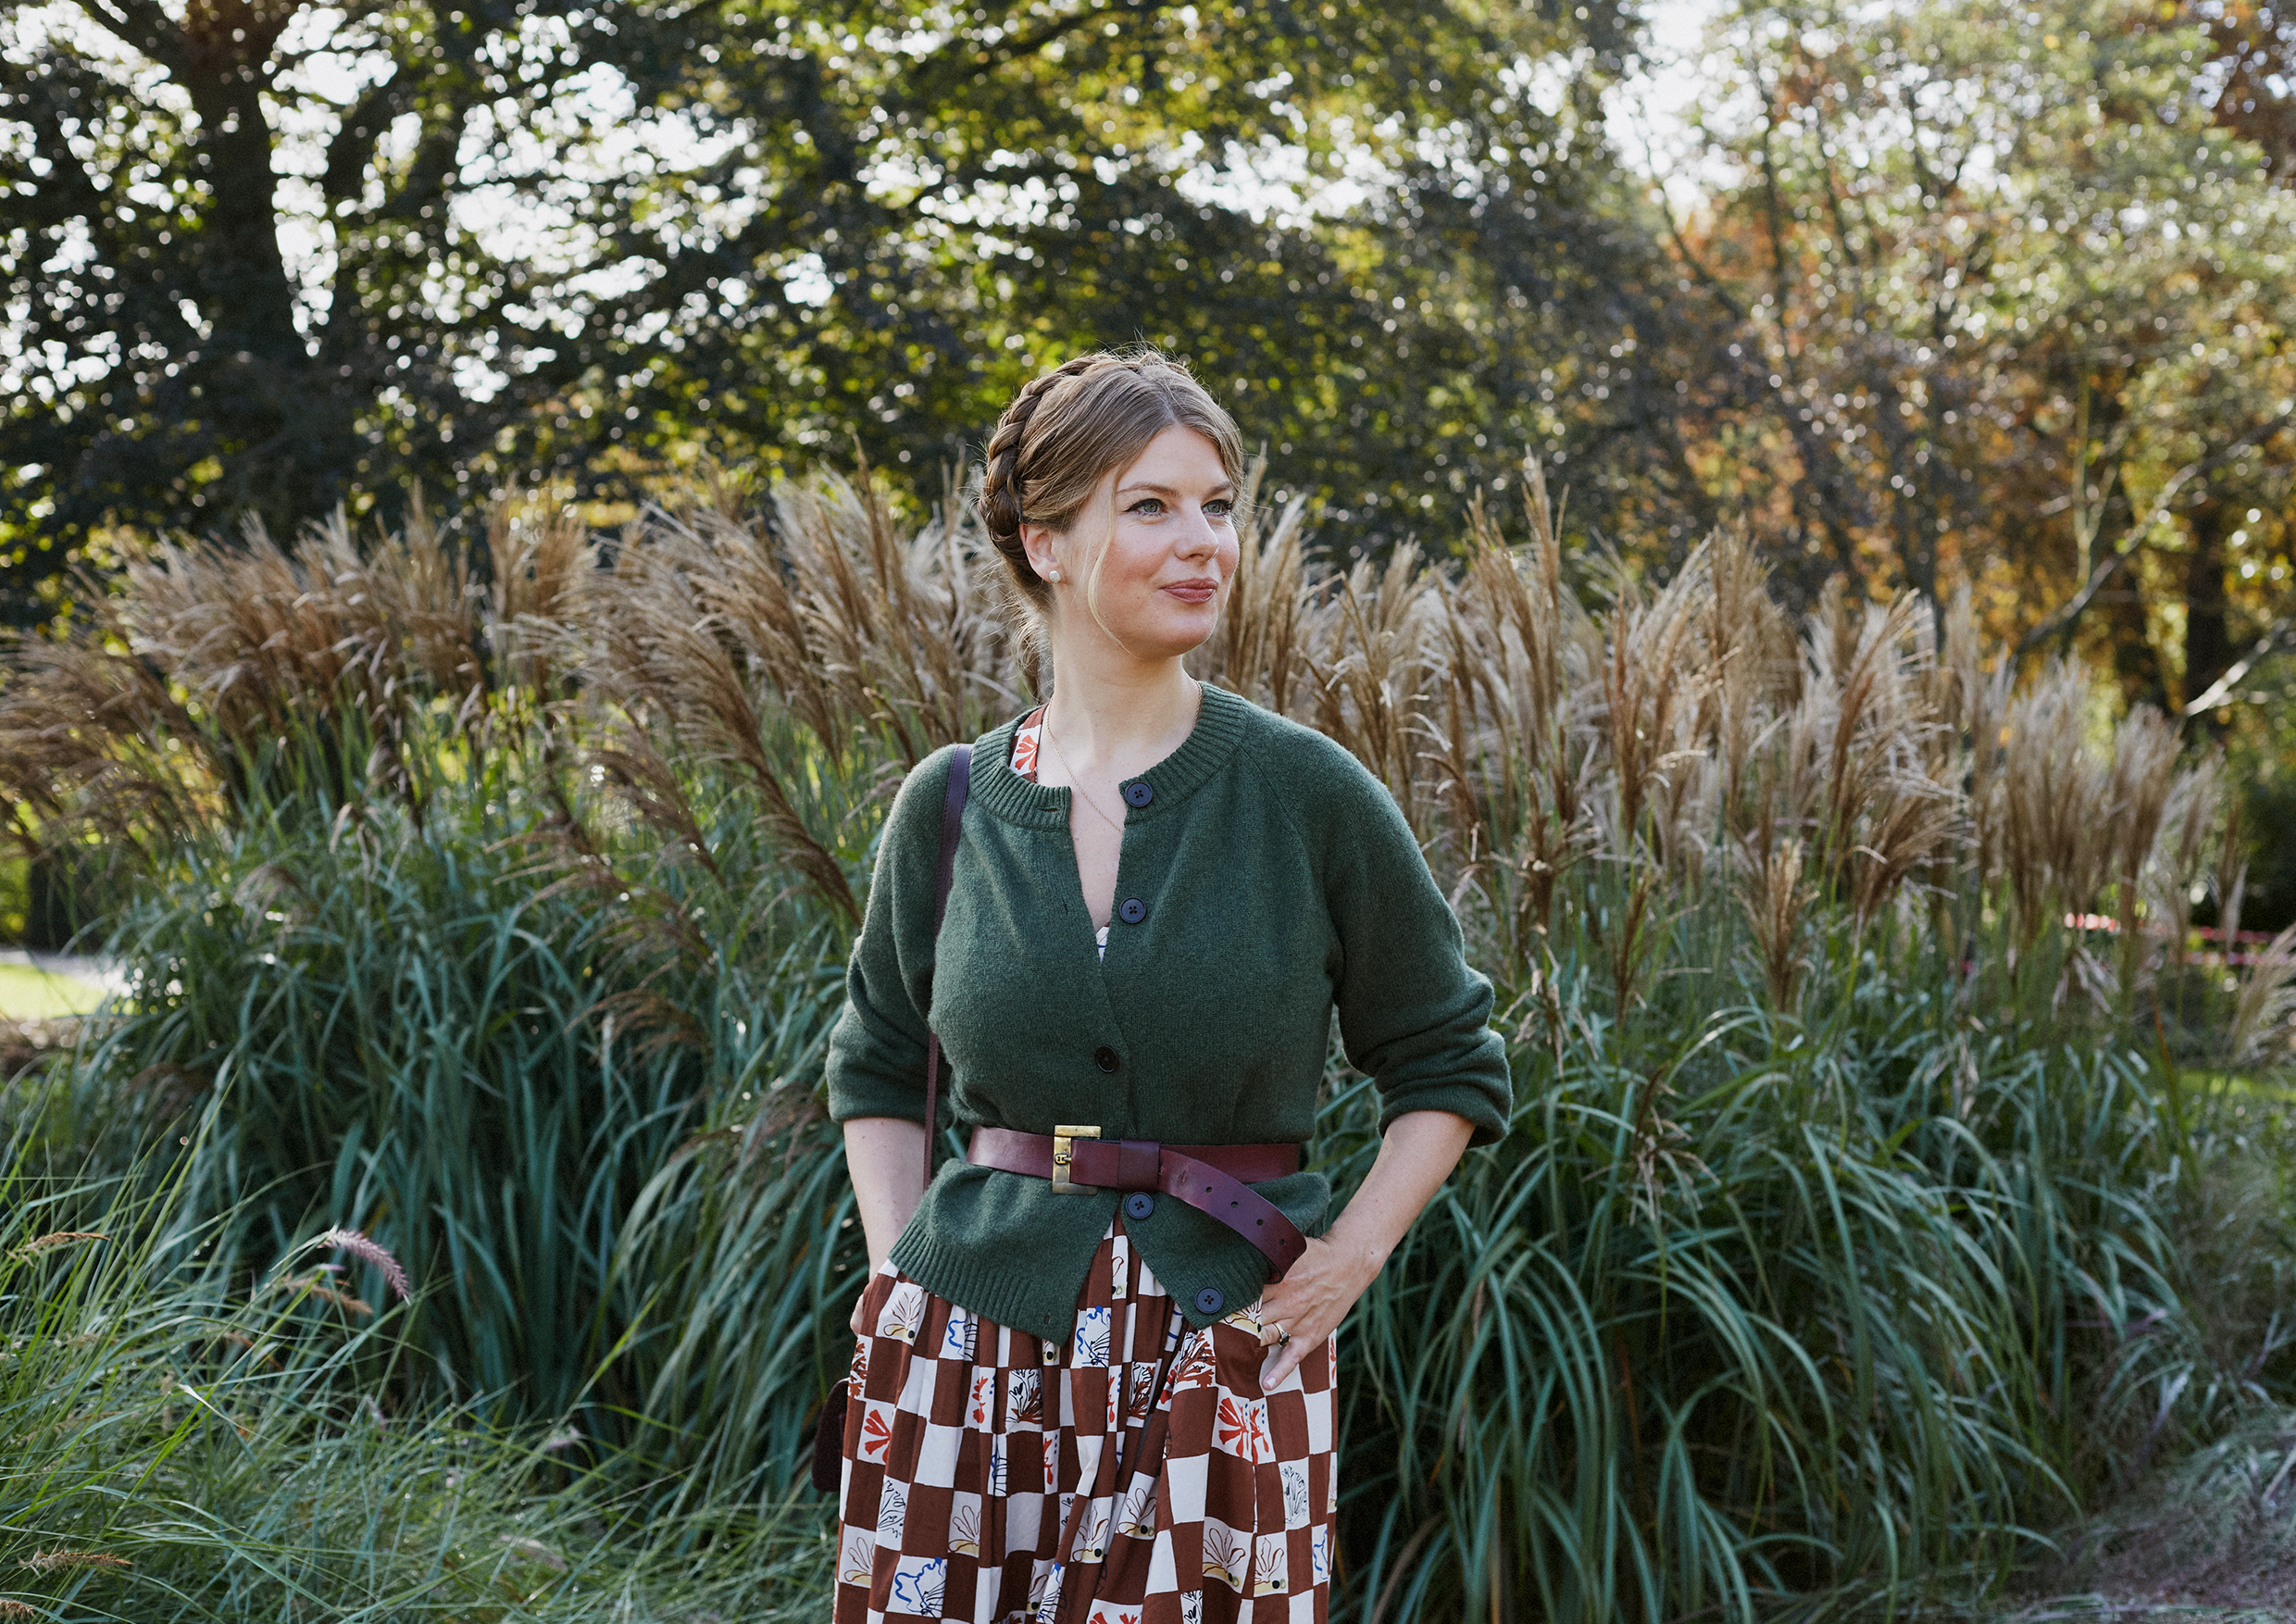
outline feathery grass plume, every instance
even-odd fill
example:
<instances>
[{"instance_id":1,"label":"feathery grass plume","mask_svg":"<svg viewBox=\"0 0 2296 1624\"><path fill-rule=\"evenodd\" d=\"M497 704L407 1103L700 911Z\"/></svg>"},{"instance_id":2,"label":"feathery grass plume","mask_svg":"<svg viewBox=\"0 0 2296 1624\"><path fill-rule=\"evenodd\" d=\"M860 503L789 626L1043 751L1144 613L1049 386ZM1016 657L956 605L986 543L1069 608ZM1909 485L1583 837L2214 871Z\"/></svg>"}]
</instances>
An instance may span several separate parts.
<instances>
[{"instance_id":1,"label":"feathery grass plume","mask_svg":"<svg viewBox=\"0 0 2296 1624\"><path fill-rule=\"evenodd\" d=\"M2238 938L2243 910L2248 872L2242 796L2227 797L2212 892L2217 903L2217 929L2227 952L2231 951Z\"/></svg>"},{"instance_id":2,"label":"feathery grass plume","mask_svg":"<svg viewBox=\"0 0 2296 1624\"><path fill-rule=\"evenodd\" d=\"M52 1231L38 1236L10 1250L7 1255L12 1260L23 1261L48 1253L93 1242L107 1241L109 1237L101 1231Z\"/></svg>"},{"instance_id":3,"label":"feathery grass plume","mask_svg":"<svg viewBox=\"0 0 2296 1624\"><path fill-rule=\"evenodd\" d=\"M2281 931L2252 959L2240 983L2226 1040L2227 1055L2234 1065L2249 1063L2276 1052L2284 1057L2292 1035L2296 1035L2296 924Z\"/></svg>"},{"instance_id":4,"label":"feathery grass plume","mask_svg":"<svg viewBox=\"0 0 2296 1624\"><path fill-rule=\"evenodd\" d=\"M1782 1013L1794 1010L1806 961L1798 949L1803 916L1816 896L1815 889L1803 881L1804 849L1800 839L1789 836L1763 854L1749 840L1744 846L1741 900L1762 966L1772 1006Z\"/></svg>"},{"instance_id":5,"label":"feathery grass plume","mask_svg":"<svg viewBox=\"0 0 2296 1624\"><path fill-rule=\"evenodd\" d=\"M2138 882L2146 862L2152 857L2167 806L2180 754L2177 728L2156 707L2140 703L2119 724L2114 739L2108 791L2116 841L2113 868L2124 897L2125 923L2133 923Z\"/></svg>"},{"instance_id":6,"label":"feathery grass plume","mask_svg":"<svg viewBox=\"0 0 2296 1624\"><path fill-rule=\"evenodd\" d=\"M100 1568L129 1570L134 1564L128 1558L104 1553L56 1548L39 1552L20 1561L20 1566L36 1572L48 1572L76 1568Z\"/></svg>"},{"instance_id":7,"label":"feathery grass plume","mask_svg":"<svg viewBox=\"0 0 2296 1624\"><path fill-rule=\"evenodd\" d=\"M530 627L546 631L571 616L574 595L598 567L599 550L581 514L557 492L524 493L514 485L485 510L486 543L492 581L485 632L493 655L495 682L547 693L555 686L546 646L523 635Z\"/></svg>"},{"instance_id":8,"label":"feathery grass plume","mask_svg":"<svg viewBox=\"0 0 2296 1624\"><path fill-rule=\"evenodd\" d=\"M1928 774L1940 781L1962 779L1974 862L1973 881L1978 893L1988 892L1999 871L2002 815L2002 778L2005 763L2004 717L2015 686L2013 663L2003 658L1989 674L1970 589L1965 582L1946 606L1940 630L1940 644L1923 673L1935 728L1928 736L1931 750Z\"/></svg>"},{"instance_id":9,"label":"feathery grass plume","mask_svg":"<svg viewBox=\"0 0 2296 1624\"><path fill-rule=\"evenodd\" d=\"M1254 500L1265 471L1265 458L1255 458L1247 469L1243 529L1239 538L1238 560L1216 634L1188 662L1192 674L1241 693L1278 714L1292 714L1300 686L1310 678L1304 621L1312 590L1304 560L1307 498L1296 496L1272 516Z\"/></svg>"},{"instance_id":10,"label":"feathery grass plume","mask_svg":"<svg viewBox=\"0 0 2296 1624\"><path fill-rule=\"evenodd\" d=\"M735 520L724 513L649 516L641 533L644 543L664 548L693 575L697 600L742 651L750 667L828 749L842 755L865 736L890 742L902 761L912 766L941 744L977 734L986 707L1017 696L1012 641L1002 614L1001 567L967 506L947 492L934 519L905 541L887 501L865 468L856 481L826 475L773 488L769 519Z\"/></svg>"},{"instance_id":11,"label":"feathery grass plume","mask_svg":"<svg viewBox=\"0 0 2296 1624\"><path fill-rule=\"evenodd\" d=\"M771 669L754 656L737 667L734 649L723 633L730 622L708 612L702 589L721 560L697 531L675 526L622 549L610 574L589 585L588 625L596 632L586 668L600 697L614 708L613 747L592 756L631 787L651 791L636 802L642 811L661 818L676 838L705 855L708 847L684 798L684 788L661 754L673 743L688 754L735 768L752 790L789 863L827 904L856 924L860 907L842 866L800 813L786 779L790 763L774 759L767 718L780 705L774 687L751 679ZM719 526L718 539L748 538L748 531ZM828 726L842 731L842 721L824 717ZM825 748L840 734L817 737ZM663 722L669 738L656 740Z\"/></svg>"},{"instance_id":12,"label":"feathery grass plume","mask_svg":"<svg viewBox=\"0 0 2296 1624\"><path fill-rule=\"evenodd\" d=\"M2168 937L2168 963L2181 970L2188 954L2194 886L2201 884L2206 844L2222 811L2220 787L2224 766L2222 749L2214 747L2174 776L2166 794L2152 850L2143 868L2146 906L2151 918L2163 921Z\"/></svg>"},{"instance_id":13,"label":"feathery grass plume","mask_svg":"<svg viewBox=\"0 0 2296 1624\"><path fill-rule=\"evenodd\" d=\"M477 589L465 553L432 521L418 492L404 527L361 544L340 508L283 548L251 518L240 546L158 547L149 559L130 561L124 618L133 648L191 690L243 759L258 756L264 739L309 737L318 763L337 784L348 785L352 738L363 733L372 744L364 773L378 787L404 800L419 819L429 790L409 734L421 695L435 693L458 702L483 682Z\"/></svg>"},{"instance_id":14,"label":"feathery grass plume","mask_svg":"<svg viewBox=\"0 0 2296 1624\"><path fill-rule=\"evenodd\" d=\"M1644 814L1668 771L1691 755L1683 728L1696 715L1698 698L1693 690L1704 674L1693 665L1696 602L1704 584L1703 549L1647 605L1630 582L1625 583L1603 626L1607 656L1602 669L1599 733L1608 756L1605 791L1596 802L1604 815L1605 856L1627 862L1641 845L1661 860L1678 846L1672 829L1650 829Z\"/></svg>"},{"instance_id":15,"label":"feathery grass plume","mask_svg":"<svg viewBox=\"0 0 2296 1624\"><path fill-rule=\"evenodd\" d=\"M1394 549L1383 567L1360 559L1337 582L1322 617L1313 657L1314 691L1309 706L1313 725L1348 748L1388 787L1415 830L1425 830L1432 806L1422 792L1419 756L1431 675L1428 635L1441 608L1438 573L1423 568L1417 544L1406 542Z\"/></svg>"},{"instance_id":16,"label":"feathery grass plume","mask_svg":"<svg viewBox=\"0 0 2296 1624\"><path fill-rule=\"evenodd\" d=\"M194 837L221 811L239 773L172 691L167 674L135 652L118 601L91 578L77 583L85 613L76 616L59 637L9 633L4 645L8 677L0 695L0 796L6 799L12 838L28 853L81 841L152 868L181 842Z\"/></svg>"},{"instance_id":17,"label":"feathery grass plume","mask_svg":"<svg viewBox=\"0 0 2296 1624\"><path fill-rule=\"evenodd\" d=\"M1965 581L1955 590L1934 622L1932 658L1925 666L1924 683L1928 694L1928 710L1943 730L1941 738L1969 733L1975 728L1985 703L1983 695L1987 683L1981 666L1982 650L1971 589Z\"/></svg>"},{"instance_id":18,"label":"feathery grass plume","mask_svg":"<svg viewBox=\"0 0 2296 1624\"><path fill-rule=\"evenodd\" d=\"M1744 531L1726 528L1708 542L1712 596L1704 628L1704 658L1711 676L1701 693L1701 711L1693 731L1704 743L1715 771L1713 828L1723 834L1741 835L1766 812L1766 797L1753 798L1751 784L1760 753L1798 684L1800 659L1784 615L1768 593L1766 573Z\"/></svg>"},{"instance_id":19,"label":"feathery grass plume","mask_svg":"<svg viewBox=\"0 0 2296 1624\"><path fill-rule=\"evenodd\" d=\"M2154 706L2140 704L2132 707L2117 727L2114 740L2108 790L2116 841L2112 861L2116 911L2121 928L2120 975L2124 997L2133 996L2144 955L2142 927L2152 923L2145 879L2176 782L2181 744L2177 728Z\"/></svg>"},{"instance_id":20,"label":"feathery grass plume","mask_svg":"<svg viewBox=\"0 0 2296 1624\"><path fill-rule=\"evenodd\" d=\"M37 1609L27 1604L11 1598L0 1597L0 1618L34 1618L40 1616Z\"/></svg>"},{"instance_id":21,"label":"feathery grass plume","mask_svg":"<svg viewBox=\"0 0 2296 1624\"><path fill-rule=\"evenodd\" d=\"M1448 845L1465 882L1487 891L1491 917L1503 926L1499 945L1517 976L1535 964L1552 928L1558 886L1598 842L1591 804L1599 774L1597 735L1589 719L1601 704L1594 674L1603 668L1599 633L1561 578L1561 547L1541 471L1535 459L1526 464L1524 506L1529 535L1520 547L1511 546L1479 499L1469 507L1470 548L1461 588L1445 595L1439 748L1430 754L1443 776L1443 798L1453 809Z\"/></svg>"},{"instance_id":22,"label":"feathery grass plume","mask_svg":"<svg viewBox=\"0 0 2296 1624\"><path fill-rule=\"evenodd\" d=\"M1866 810L1848 860L1852 915L1861 933L1910 877L1929 866L1962 825L1962 814L1950 787L1914 771L1894 773L1882 788L1879 803Z\"/></svg>"},{"instance_id":23,"label":"feathery grass plume","mask_svg":"<svg viewBox=\"0 0 2296 1624\"><path fill-rule=\"evenodd\" d=\"M855 481L827 479L784 483L775 489L776 531L788 553L815 643L846 692L848 707L869 726L888 731L911 766L942 744L974 735L984 702L1012 693L987 581L999 569L967 507L943 505L936 521L904 543L882 491L865 467Z\"/></svg>"},{"instance_id":24,"label":"feathery grass plume","mask_svg":"<svg viewBox=\"0 0 2296 1624\"><path fill-rule=\"evenodd\" d=\"M182 840L311 789L334 805L358 800L368 785L402 799L419 818L435 766L413 743L422 705L438 695L468 718L486 686L485 656L467 551L434 521L417 493L404 528L361 543L340 510L283 547L252 521L239 543L156 544L130 556L115 581L81 581L81 615L58 637L13 640L6 651L10 678L0 711L0 792L19 839L59 847L89 834L154 868Z\"/></svg>"},{"instance_id":25,"label":"feathery grass plume","mask_svg":"<svg viewBox=\"0 0 2296 1624\"><path fill-rule=\"evenodd\" d=\"M825 748L839 754L849 748L861 719L813 643L812 625L795 564L785 560L759 520L713 506L644 515L625 538L623 554L637 569L668 568L678 573L693 599L691 608L730 639L747 674L767 679L792 712ZM593 597L593 625L609 638L620 629L610 617L614 605L597 605ZM618 668L635 673L639 664L625 651ZM610 643L602 652L612 661L616 650Z\"/></svg>"},{"instance_id":26,"label":"feathery grass plume","mask_svg":"<svg viewBox=\"0 0 2296 1624\"><path fill-rule=\"evenodd\" d=\"M2019 923L2019 943L2028 951L2062 915L2090 913L2110 873L2118 841L2112 818L2111 765L2098 761L2087 740L2090 689L2086 674L2069 661L2053 661L2032 689L2011 703L2003 721L2008 739L2003 783L2003 860Z\"/></svg>"},{"instance_id":27,"label":"feathery grass plume","mask_svg":"<svg viewBox=\"0 0 2296 1624\"><path fill-rule=\"evenodd\" d=\"M1928 612L1914 594L1903 594L1887 606L1868 604L1853 614L1838 593L1822 597L1810 643L1813 666L1809 693L1820 702L1812 744L1823 743L1823 761L1813 760L1803 781L1800 813L1814 829L1822 868L1833 884L1845 884L1868 818L1882 800L1919 779L1928 729L1920 703L1913 631Z\"/></svg>"},{"instance_id":28,"label":"feathery grass plume","mask_svg":"<svg viewBox=\"0 0 2296 1624\"><path fill-rule=\"evenodd\" d=\"M356 1230L332 1228L294 1248L284 1262L310 1251L342 1250L378 1268L395 1295L402 1301L411 1300L411 1286L407 1276L396 1257L386 1248Z\"/></svg>"},{"instance_id":29,"label":"feathery grass plume","mask_svg":"<svg viewBox=\"0 0 2296 1624\"><path fill-rule=\"evenodd\" d=\"M677 743L681 754L728 763L747 779L792 868L835 910L857 924L858 905L830 831L810 821L790 771L807 747L875 764L877 743L889 744L900 766L912 766L940 745L980 731L988 708L1017 691L993 585L998 567L961 505L945 505L938 520L905 542L876 487L826 477L775 491L773 525L730 518L722 502L676 512L651 510L625 541L612 570L590 582L581 602L586 671L615 711L626 766ZM636 777L653 787L655 810L672 807L663 769ZM805 735L794 757L782 747L789 720ZM668 736L657 744L637 743L661 725ZM680 838L691 838L692 819L679 818Z\"/></svg>"}]
</instances>

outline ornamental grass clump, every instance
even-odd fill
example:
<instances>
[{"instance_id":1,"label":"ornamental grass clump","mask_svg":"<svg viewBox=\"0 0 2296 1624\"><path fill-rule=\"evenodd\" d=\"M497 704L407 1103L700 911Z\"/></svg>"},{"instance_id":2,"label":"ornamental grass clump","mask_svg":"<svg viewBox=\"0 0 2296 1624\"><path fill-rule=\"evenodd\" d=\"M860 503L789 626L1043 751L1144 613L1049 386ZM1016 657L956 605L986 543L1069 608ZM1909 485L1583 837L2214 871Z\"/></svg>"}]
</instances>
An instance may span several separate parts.
<instances>
[{"instance_id":1,"label":"ornamental grass clump","mask_svg":"<svg viewBox=\"0 0 2296 1624\"><path fill-rule=\"evenodd\" d=\"M650 1542L609 1538L631 1515L611 1486L550 1455L544 1436L495 1430L467 1405L403 1403L403 1309L354 1318L283 1268L250 1282L232 1259L231 1232L245 1212L189 1225L170 1178L56 1172L19 1143L0 1167L0 1405L10 1450L0 1481L0 1618L69 1619L93 1624L196 1624L314 1616L374 1624L429 1619L590 1621L707 1618L799 1620L818 1540L803 1523L728 1514L649 1524ZM106 1245L41 1246L40 1217L62 1209L101 1214ZM699 1573L692 1552L711 1547L724 1560ZM346 1237L326 1232L299 1250L331 1249Z\"/></svg>"},{"instance_id":2,"label":"ornamental grass clump","mask_svg":"<svg viewBox=\"0 0 2296 1624\"><path fill-rule=\"evenodd\" d=\"M2225 983L2189 936L2195 886L2236 914L2242 878L2224 851L2221 763L2141 707L2115 723L2072 665L2024 683L1979 641L1969 602L1866 604L1831 590L1797 620L1770 597L1753 542L1725 530L1654 584L1565 538L1534 464L1515 515L1478 501L1449 544L1335 567L1316 556L1300 503L1251 518L1227 615L1195 671L1338 739L1392 790L1496 988L1519 1097L1511 1135L1463 1166L1344 1330L1339 1609L1350 1618L1746 1619L1792 1605L1908 1600L1998 1578L2043 1526L2126 1480L2128 1466L2237 1423L2296 1381L2287 1338L2263 1315L2195 1316L2199 1256L2177 1240L2216 1131L2187 1073L2284 1064L2292 1009L2285 945ZM925 754L1020 711L1045 678L972 517L952 497L912 526L874 486L826 477L764 489L716 473L600 541L547 497L497 503L460 533L426 517L374 542L326 526L289 545L155 553L57 640L20 643L0 697L0 794L21 839L101 849L135 876L113 937L136 989L50 1090L75 1111L131 1115L162 1156L183 1224L214 1224L216 1256L287 1288L262 1300L346 1340L341 1363L394 1418L449 1413L560 1441L547 1460L651 1518L642 1542L789 1502L813 1404L846 1366L862 1252L819 1072L890 792ZM1346 1192L1377 1153L1376 1102L1335 1056L1314 1156Z\"/></svg>"}]
</instances>

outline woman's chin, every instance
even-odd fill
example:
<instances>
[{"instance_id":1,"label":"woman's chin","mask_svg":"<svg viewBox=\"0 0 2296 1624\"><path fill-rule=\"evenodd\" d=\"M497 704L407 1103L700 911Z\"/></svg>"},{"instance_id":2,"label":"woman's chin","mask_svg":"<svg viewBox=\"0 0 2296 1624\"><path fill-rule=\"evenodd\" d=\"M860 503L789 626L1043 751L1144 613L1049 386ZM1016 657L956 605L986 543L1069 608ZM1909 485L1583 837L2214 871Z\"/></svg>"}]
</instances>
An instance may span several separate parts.
<instances>
[{"instance_id":1,"label":"woman's chin","mask_svg":"<svg viewBox=\"0 0 2296 1624\"><path fill-rule=\"evenodd\" d=\"M1184 614L1164 613L1142 617L1129 624L1111 620L1107 629L1114 639L1135 658L1151 663L1179 658L1203 645L1217 628L1218 617L1216 606L1207 605Z\"/></svg>"}]
</instances>

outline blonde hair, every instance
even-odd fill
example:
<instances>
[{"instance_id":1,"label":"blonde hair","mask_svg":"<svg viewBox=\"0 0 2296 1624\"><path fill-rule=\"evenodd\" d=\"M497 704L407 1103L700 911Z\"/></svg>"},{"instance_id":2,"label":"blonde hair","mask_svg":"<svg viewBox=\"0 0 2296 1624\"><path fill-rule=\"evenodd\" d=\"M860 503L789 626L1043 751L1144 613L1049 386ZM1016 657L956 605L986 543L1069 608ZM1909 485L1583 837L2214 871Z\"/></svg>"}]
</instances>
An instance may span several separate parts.
<instances>
[{"instance_id":1,"label":"blonde hair","mask_svg":"<svg viewBox=\"0 0 2296 1624\"><path fill-rule=\"evenodd\" d=\"M1240 493L1244 474L1241 435L1233 420L1179 360L1149 347L1123 353L1097 352L1079 356L1027 383L1001 418L986 449L976 507L1019 593L1040 616L1052 606L1051 588L1031 567L1019 533L1024 521L1067 534L1104 477L1136 461L1161 432L1174 426L1193 430L1214 444L1229 479Z\"/></svg>"}]
</instances>

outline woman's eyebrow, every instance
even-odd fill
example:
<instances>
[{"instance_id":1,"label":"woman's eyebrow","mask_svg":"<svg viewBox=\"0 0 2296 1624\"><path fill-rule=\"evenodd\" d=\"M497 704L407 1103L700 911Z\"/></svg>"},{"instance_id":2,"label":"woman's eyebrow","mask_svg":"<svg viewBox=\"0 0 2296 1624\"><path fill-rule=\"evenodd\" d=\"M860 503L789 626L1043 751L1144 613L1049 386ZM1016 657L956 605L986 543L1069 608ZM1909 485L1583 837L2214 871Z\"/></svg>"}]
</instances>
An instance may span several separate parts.
<instances>
[{"instance_id":1,"label":"woman's eyebrow","mask_svg":"<svg viewBox=\"0 0 2296 1624\"><path fill-rule=\"evenodd\" d=\"M1115 493L1119 496L1129 493L1142 493L1171 498L1182 496L1185 493L1176 488L1153 482L1136 482L1120 486ZM1224 482L1207 494L1206 500L1227 499L1232 496L1233 485Z\"/></svg>"}]
</instances>

